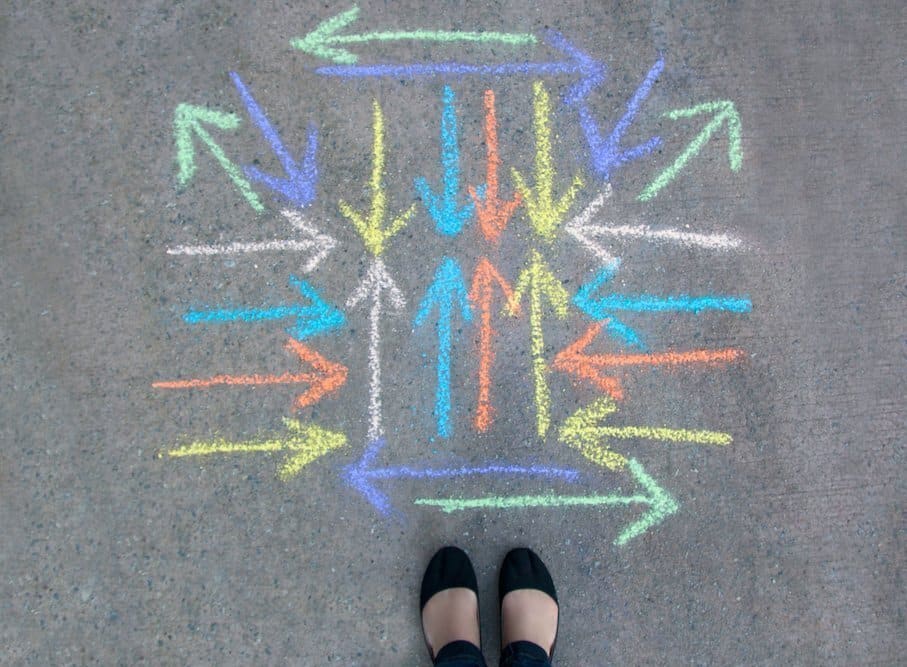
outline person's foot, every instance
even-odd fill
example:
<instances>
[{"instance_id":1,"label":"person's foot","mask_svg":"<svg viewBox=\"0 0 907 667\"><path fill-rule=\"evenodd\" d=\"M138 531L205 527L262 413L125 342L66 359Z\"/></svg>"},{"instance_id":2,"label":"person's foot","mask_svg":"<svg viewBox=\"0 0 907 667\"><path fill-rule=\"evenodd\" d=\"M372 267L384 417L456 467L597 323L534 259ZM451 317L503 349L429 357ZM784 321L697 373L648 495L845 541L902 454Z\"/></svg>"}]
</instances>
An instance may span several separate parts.
<instances>
[{"instance_id":1,"label":"person's foot","mask_svg":"<svg viewBox=\"0 0 907 667\"><path fill-rule=\"evenodd\" d=\"M553 651L558 629L558 606L555 588L549 572L539 557L528 549L513 549L507 554L501 568L499 587L502 619L502 647L517 641L527 641L542 647L550 657Z\"/></svg>"},{"instance_id":2,"label":"person's foot","mask_svg":"<svg viewBox=\"0 0 907 667\"><path fill-rule=\"evenodd\" d=\"M441 648L454 641L463 640L480 647L477 587L476 577L472 565L464 552L456 547L444 547L435 554L426 569L421 588L422 626L425 639L433 660Z\"/></svg>"}]
</instances>

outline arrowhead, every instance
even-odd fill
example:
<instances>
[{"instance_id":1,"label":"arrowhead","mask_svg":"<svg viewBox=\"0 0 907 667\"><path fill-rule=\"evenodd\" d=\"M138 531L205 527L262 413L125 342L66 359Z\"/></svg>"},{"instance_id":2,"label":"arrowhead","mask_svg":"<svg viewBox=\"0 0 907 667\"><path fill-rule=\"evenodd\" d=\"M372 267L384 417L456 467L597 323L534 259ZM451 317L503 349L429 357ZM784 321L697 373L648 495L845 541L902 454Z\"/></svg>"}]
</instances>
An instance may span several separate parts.
<instances>
[{"instance_id":1,"label":"arrowhead","mask_svg":"<svg viewBox=\"0 0 907 667\"><path fill-rule=\"evenodd\" d=\"M582 336L562 350L553 360L553 367L558 370L574 374L578 377L590 380L595 386L615 400L623 400L623 390L619 379L613 377L601 375L593 357L585 354L585 349L600 332L607 322L592 323Z\"/></svg>"},{"instance_id":2,"label":"arrowhead","mask_svg":"<svg viewBox=\"0 0 907 667\"><path fill-rule=\"evenodd\" d=\"M450 314L451 304L456 303L460 308L463 319L467 322L471 321L471 311L466 287L459 264L453 258L445 257L437 270L433 281L424 296L414 322L418 326L424 324L436 303L442 311L442 317Z\"/></svg>"},{"instance_id":3,"label":"arrowhead","mask_svg":"<svg viewBox=\"0 0 907 667\"><path fill-rule=\"evenodd\" d=\"M575 238L578 242L589 250L604 264L611 264L616 260L605 247L594 239L597 228L589 224L593 216L601 209L606 199L611 197L612 189L609 182L603 192L596 196L582 212L566 224L564 228L566 232Z\"/></svg>"},{"instance_id":4,"label":"arrowhead","mask_svg":"<svg viewBox=\"0 0 907 667\"><path fill-rule=\"evenodd\" d=\"M375 257L368 269L366 275L354 292L348 299L346 303L347 308L354 308L369 296L374 302L378 301L382 295L386 294L394 308L399 310L405 307L405 299L380 257Z\"/></svg>"},{"instance_id":5,"label":"arrowhead","mask_svg":"<svg viewBox=\"0 0 907 667\"><path fill-rule=\"evenodd\" d=\"M337 245L336 239L329 235L320 231L297 211L286 209L280 212L294 228L309 238L315 249L315 253L309 261L304 264L303 271L309 273L315 270L324 259Z\"/></svg>"},{"instance_id":6,"label":"arrowhead","mask_svg":"<svg viewBox=\"0 0 907 667\"><path fill-rule=\"evenodd\" d=\"M329 60L339 64L354 64L359 60L356 55L344 49L329 46L338 31L355 21L359 13L359 7L354 7L320 23L316 28L303 38L296 38L290 41L293 47L315 56Z\"/></svg>"},{"instance_id":7,"label":"arrowhead","mask_svg":"<svg viewBox=\"0 0 907 667\"><path fill-rule=\"evenodd\" d=\"M286 418L283 424L294 434L287 442L287 448L299 452L288 457L278 472L278 476L282 481L287 481L296 475L307 465L330 451L346 445L347 439L343 433L328 430L313 424L304 424L298 420Z\"/></svg>"},{"instance_id":8,"label":"arrowhead","mask_svg":"<svg viewBox=\"0 0 907 667\"><path fill-rule=\"evenodd\" d=\"M174 130L177 153L177 159L179 167L178 180L180 186L185 186L195 173L196 167L194 157L193 134L199 134L207 138L207 133L202 129L201 124L209 124L223 130L236 129L240 124L240 118L235 114L212 110L204 107L182 103L177 105L174 115Z\"/></svg>"},{"instance_id":9,"label":"arrowhead","mask_svg":"<svg viewBox=\"0 0 907 667\"><path fill-rule=\"evenodd\" d=\"M559 32L549 29L546 34L546 40L549 45L565 54L574 65L577 72L581 75L580 79L571 86L563 96L564 104L571 105L585 97L604 81L607 69L605 64L593 58L572 44Z\"/></svg>"},{"instance_id":10,"label":"arrowhead","mask_svg":"<svg viewBox=\"0 0 907 667\"><path fill-rule=\"evenodd\" d=\"M416 179L414 184L428 211L430 216L435 223L437 231L446 236L456 236L467 222L471 219L474 213L474 206L471 202L458 208L455 199L446 196L439 197L431 188L426 179L421 177Z\"/></svg>"},{"instance_id":11,"label":"arrowhead","mask_svg":"<svg viewBox=\"0 0 907 667\"><path fill-rule=\"evenodd\" d=\"M516 191L512 200L501 199L497 197L487 197L483 199L480 193L470 185L469 193L474 203L476 219L485 238L495 244L509 222L518 206L522 203L522 195Z\"/></svg>"},{"instance_id":12,"label":"arrowhead","mask_svg":"<svg viewBox=\"0 0 907 667\"><path fill-rule=\"evenodd\" d=\"M301 208L307 206L315 200L316 194L315 187L318 180L318 173L316 160L317 144L317 128L313 123L308 126L306 154L300 167L288 154L284 161L287 178L279 178L264 172L253 166L244 166L244 173L252 180L262 183L289 202Z\"/></svg>"},{"instance_id":13,"label":"arrowhead","mask_svg":"<svg viewBox=\"0 0 907 667\"><path fill-rule=\"evenodd\" d=\"M312 366L315 370L309 381L309 388L296 398L295 407L299 409L315 404L327 394L335 391L343 385L347 378L348 369L342 364L330 361L314 350L297 340L291 338L286 345L287 349L296 354L302 363L306 363Z\"/></svg>"},{"instance_id":14,"label":"arrowhead","mask_svg":"<svg viewBox=\"0 0 907 667\"><path fill-rule=\"evenodd\" d=\"M312 336L341 327L346 322L343 312L323 300L316 290L305 281L291 276L290 283L298 289L300 293L311 301L311 305L305 307L305 313L297 317L296 325L285 330L296 340L304 340Z\"/></svg>"},{"instance_id":15,"label":"arrowhead","mask_svg":"<svg viewBox=\"0 0 907 667\"><path fill-rule=\"evenodd\" d=\"M477 304L483 304L483 308L489 308L493 296L492 291L495 283L499 286L504 295L507 302L507 310L518 315L521 309L519 302L515 300L512 288L490 261L487 257L483 257L478 264L474 272L468 297L471 302Z\"/></svg>"},{"instance_id":16,"label":"arrowhead","mask_svg":"<svg viewBox=\"0 0 907 667\"><path fill-rule=\"evenodd\" d=\"M342 477L349 486L361 493L378 512L384 515L389 515L392 510L388 497L377 489L371 482L368 473L371 465L386 442L384 438L379 438L367 444L362 456L358 461L345 467Z\"/></svg>"},{"instance_id":17,"label":"arrowhead","mask_svg":"<svg viewBox=\"0 0 907 667\"><path fill-rule=\"evenodd\" d=\"M554 275L546 264L541 254L534 247L530 252L529 266L521 272L514 290L514 302L518 304L522 299L523 294L527 289L531 289L547 297L557 317L561 319L567 317L570 298L560 281ZM506 312L511 315L516 315L513 309L508 307Z\"/></svg>"},{"instance_id":18,"label":"arrowhead","mask_svg":"<svg viewBox=\"0 0 907 667\"><path fill-rule=\"evenodd\" d=\"M609 281L615 276L620 264L620 260L616 258L613 262L601 268L595 275L592 280L580 287L573 299L574 304L593 319L605 322L606 329L611 336L630 346L644 350L648 348L636 331L626 325L606 310L601 300L595 300L593 296L603 284Z\"/></svg>"},{"instance_id":19,"label":"arrowhead","mask_svg":"<svg viewBox=\"0 0 907 667\"><path fill-rule=\"evenodd\" d=\"M558 433L559 441L565 443L578 450L588 459L599 465L612 470L618 470L624 467L627 463L626 457L608 448L602 441L599 429L608 416L617 411L617 404L609 397L605 396L594 401L589 405L578 410L565 420Z\"/></svg>"},{"instance_id":20,"label":"arrowhead","mask_svg":"<svg viewBox=\"0 0 907 667\"><path fill-rule=\"evenodd\" d=\"M638 484L644 488L647 494L647 501L650 506L649 510L640 518L625 528L614 542L615 546L622 546L632 539L644 533L650 528L656 526L669 516L678 510L679 506L675 499L665 490L646 472L641 464L634 459L627 460L627 465Z\"/></svg>"}]
</instances>

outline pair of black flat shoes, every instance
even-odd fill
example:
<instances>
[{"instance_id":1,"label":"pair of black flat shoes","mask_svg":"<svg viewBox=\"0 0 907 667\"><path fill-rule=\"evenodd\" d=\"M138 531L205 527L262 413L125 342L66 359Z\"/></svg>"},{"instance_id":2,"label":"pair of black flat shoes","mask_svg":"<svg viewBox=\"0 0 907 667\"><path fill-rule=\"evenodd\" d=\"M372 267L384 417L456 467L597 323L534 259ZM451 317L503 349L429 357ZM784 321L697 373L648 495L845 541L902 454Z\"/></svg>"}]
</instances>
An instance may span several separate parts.
<instances>
[{"instance_id":1,"label":"pair of black flat shoes","mask_svg":"<svg viewBox=\"0 0 907 667\"><path fill-rule=\"evenodd\" d=\"M436 593L453 588L465 588L474 592L478 601L478 587L474 569L467 555L460 548L448 546L440 549L432 558L427 567L422 581L420 599L420 610L424 610L426 604ZM499 604L503 604L504 597L512 591L523 589L532 589L541 591L549 596L557 603L556 590L550 573L540 558L528 548L516 548L507 553L501 565L499 576ZM550 659L553 654L557 633L555 629L555 638L550 647L543 647L547 652ZM428 640L423 626L423 632L432 660L436 657ZM439 645L436 650L443 648Z\"/></svg>"}]
</instances>

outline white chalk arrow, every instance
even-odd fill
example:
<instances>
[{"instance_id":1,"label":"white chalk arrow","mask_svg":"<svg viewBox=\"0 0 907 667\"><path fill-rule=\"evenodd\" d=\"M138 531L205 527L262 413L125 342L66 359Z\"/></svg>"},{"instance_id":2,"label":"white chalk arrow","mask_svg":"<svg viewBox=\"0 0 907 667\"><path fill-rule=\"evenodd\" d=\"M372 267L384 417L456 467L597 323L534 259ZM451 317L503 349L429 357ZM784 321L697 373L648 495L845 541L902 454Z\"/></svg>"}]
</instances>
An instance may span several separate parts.
<instances>
[{"instance_id":1,"label":"white chalk arrow","mask_svg":"<svg viewBox=\"0 0 907 667\"><path fill-rule=\"evenodd\" d=\"M609 251L597 238L601 235L599 226L590 224L592 219L604 205L606 199L610 197L612 192L610 184L607 184L606 189L593 199L584 210L566 224L564 228L566 232L576 239L580 244L588 250L604 265L610 264L616 259Z\"/></svg>"},{"instance_id":2,"label":"white chalk arrow","mask_svg":"<svg viewBox=\"0 0 907 667\"><path fill-rule=\"evenodd\" d=\"M405 307L406 303L403 295L397 286L380 257L374 257L365 277L347 301L347 308L354 308L368 298L372 304L369 314L370 330L368 362L370 373L369 398L369 423L368 438L370 442L384 436L382 421L380 336L380 323L383 304L386 299L393 308L399 311Z\"/></svg>"},{"instance_id":3,"label":"white chalk arrow","mask_svg":"<svg viewBox=\"0 0 907 667\"><path fill-rule=\"evenodd\" d=\"M314 271L323 260L338 243L333 237L320 231L297 211L288 209L281 212L297 231L301 232L304 238L296 239L283 239L255 242L236 242L220 245L181 245L166 249L167 254L174 255L203 256L232 255L268 251L310 252L312 256L303 264L302 271L308 273Z\"/></svg>"}]
</instances>

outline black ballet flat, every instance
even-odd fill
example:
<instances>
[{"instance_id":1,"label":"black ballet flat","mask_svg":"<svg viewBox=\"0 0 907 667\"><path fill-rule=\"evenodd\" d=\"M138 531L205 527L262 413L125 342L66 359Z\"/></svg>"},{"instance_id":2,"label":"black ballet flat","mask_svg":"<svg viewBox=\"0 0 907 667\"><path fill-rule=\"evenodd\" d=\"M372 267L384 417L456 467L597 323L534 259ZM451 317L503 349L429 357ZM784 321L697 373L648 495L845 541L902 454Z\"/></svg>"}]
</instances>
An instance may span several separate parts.
<instances>
[{"instance_id":1,"label":"black ballet flat","mask_svg":"<svg viewBox=\"0 0 907 667\"><path fill-rule=\"evenodd\" d=\"M505 596L512 591L523 589L532 589L541 591L549 596L558 604L558 600L555 587L550 573L540 557L528 548L516 548L507 553L501 565L499 577L499 604L502 605ZM548 652L549 658L553 656L559 625L560 615L558 612L558 627L555 632L555 638Z\"/></svg>"},{"instance_id":2,"label":"black ballet flat","mask_svg":"<svg viewBox=\"0 0 907 667\"><path fill-rule=\"evenodd\" d=\"M435 594L444 590L454 588L466 588L471 590L475 593L478 601L478 590L476 574L470 560L464 551L454 546L446 546L436 552L427 566L421 583L420 602L420 612ZM423 630L423 636L430 653L432 660L436 659Z\"/></svg>"}]
</instances>

